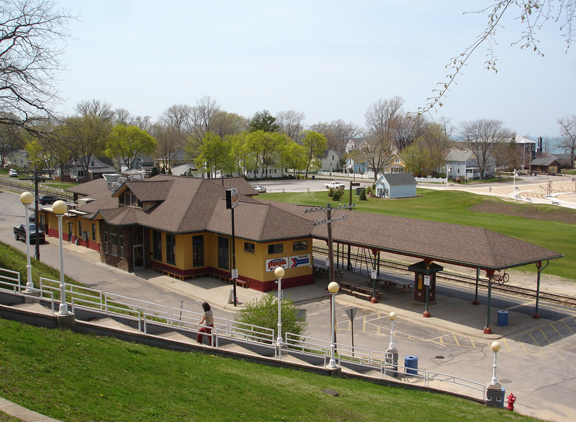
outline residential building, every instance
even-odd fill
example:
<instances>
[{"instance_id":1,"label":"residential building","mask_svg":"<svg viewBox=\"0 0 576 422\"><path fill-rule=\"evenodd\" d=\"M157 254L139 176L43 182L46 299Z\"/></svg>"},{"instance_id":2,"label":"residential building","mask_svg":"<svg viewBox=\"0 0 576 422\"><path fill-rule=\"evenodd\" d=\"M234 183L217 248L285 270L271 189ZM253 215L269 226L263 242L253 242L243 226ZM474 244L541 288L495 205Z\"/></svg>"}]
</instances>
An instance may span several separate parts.
<instances>
[{"instance_id":1,"label":"residential building","mask_svg":"<svg viewBox=\"0 0 576 422\"><path fill-rule=\"evenodd\" d=\"M480 177L478 163L475 154L469 149L452 148L446 157L445 161L446 167L446 174L448 179L479 179ZM493 157L489 157L488 163L484 171L483 178L490 178L495 176L495 160Z\"/></svg>"},{"instance_id":2,"label":"residential building","mask_svg":"<svg viewBox=\"0 0 576 422\"><path fill-rule=\"evenodd\" d=\"M384 173L378 180L376 183L376 191L375 193L377 197L388 198L392 199L397 198L415 197L416 195L417 182L416 181L411 173Z\"/></svg>"}]
</instances>

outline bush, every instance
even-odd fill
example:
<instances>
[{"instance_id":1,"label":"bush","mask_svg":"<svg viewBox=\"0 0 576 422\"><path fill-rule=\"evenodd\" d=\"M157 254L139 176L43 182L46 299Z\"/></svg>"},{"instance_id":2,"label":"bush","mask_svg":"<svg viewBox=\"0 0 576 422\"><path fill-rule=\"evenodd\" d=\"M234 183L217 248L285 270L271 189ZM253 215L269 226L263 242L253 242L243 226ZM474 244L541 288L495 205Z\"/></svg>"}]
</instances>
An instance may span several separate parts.
<instances>
[{"instance_id":1,"label":"bush","mask_svg":"<svg viewBox=\"0 0 576 422\"><path fill-rule=\"evenodd\" d=\"M329 197L333 197L334 193L334 189L333 188L329 188L328 195Z\"/></svg>"},{"instance_id":2,"label":"bush","mask_svg":"<svg viewBox=\"0 0 576 422\"><path fill-rule=\"evenodd\" d=\"M277 330L278 318L278 303L276 298L271 293L263 296L260 300L255 300L246 304L245 307L238 312L235 317L235 321L262 327L269 328L274 330L274 337L276 338L278 334ZM281 304L282 326L282 333L291 333L299 335L304 335L308 325L305 316L300 315L300 306L294 305L290 299L283 299Z\"/></svg>"},{"instance_id":3,"label":"bush","mask_svg":"<svg viewBox=\"0 0 576 422\"><path fill-rule=\"evenodd\" d=\"M332 196L332 201L340 201L342 195L342 191L340 190L335 190Z\"/></svg>"},{"instance_id":4,"label":"bush","mask_svg":"<svg viewBox=\"0 0 576 422\"><path fill-rule=\"evenodd\" d=\"M359 200L367 200L366 193L366 189L363 189L360 191Z\"/></svg>"}]
</instances>

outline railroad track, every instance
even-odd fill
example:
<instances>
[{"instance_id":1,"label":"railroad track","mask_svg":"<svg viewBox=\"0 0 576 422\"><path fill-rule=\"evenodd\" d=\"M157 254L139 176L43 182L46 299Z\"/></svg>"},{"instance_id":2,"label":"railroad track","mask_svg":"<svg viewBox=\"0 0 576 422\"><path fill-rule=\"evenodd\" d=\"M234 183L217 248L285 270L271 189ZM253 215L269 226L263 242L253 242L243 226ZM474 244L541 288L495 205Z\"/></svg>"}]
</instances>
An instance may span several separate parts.
<instances>
[{"instance_id":1,"label":"railroad track","mask_svg":"<svg viewBox=\"0 0 576 422\"><path fill-rule=\"evenodd\" d=\"M492 288L493 290L533 299L536 299L536 290L513 285L493 283ZM463 274L459 274L446 272L439 272L436 279L454 283L463 284L468 286L475 287L476 283L475 277L468 276ZM562 305L576 307L576 297L560 295L543 291L539 292L539 300L560 304ZM411 273L408 269L408 265L400 263L384 260L380 260L380 266L390 270L407 274ZM328 247L323 247L313 246L313 252L317 255L328 256ZM488 289L488 280L485 278L480 278L479 283L479 288ZM358 262L365 264L365 258L361 255L355 254L354 259Z\"/></svg>"}]
</instances>

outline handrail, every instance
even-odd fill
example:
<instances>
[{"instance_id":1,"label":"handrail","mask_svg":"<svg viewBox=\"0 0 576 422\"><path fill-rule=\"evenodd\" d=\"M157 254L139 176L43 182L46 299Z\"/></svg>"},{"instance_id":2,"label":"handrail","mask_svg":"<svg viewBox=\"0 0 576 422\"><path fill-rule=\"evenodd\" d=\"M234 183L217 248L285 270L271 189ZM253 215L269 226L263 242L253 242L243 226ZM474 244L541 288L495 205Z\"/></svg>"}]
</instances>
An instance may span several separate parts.
<instances>
[{"instance_id":1,"label":"handrail","mask_svg":"<svg viewBox=\"0 0 576 422\"><path fill-rule=\"evenodd\" d=\"M138 299L125 296L107 292L104 292L105 304L107 304L109 300L121 304L131 307L135 307L142 310L147 311L154 312L158 313L154 317L159 317L158 312L161 313L163 318L169 318L169 307L165 305L161 305L156 303L145 301ZM120 300L114 299L114 297L124 299L135 301L137 303L133 304L127 303ZM139 304L147 305L151 305L160 308L160 310L152 308L146 306L142 306Z\"/></svg>"},{"instance_id":2,"label":"handrail","mask_svg":"<svg viewBox=\"0 0 576 422\"><path fill-rule=\"evenodd\" d=\"M0 272L0 279L9 280L16 282L16 284L20 285L21 283L20 273L16 271L0 268L0 271L15 275L17 277L11 277L3 275Z\"/></svg>"}]
</instances>

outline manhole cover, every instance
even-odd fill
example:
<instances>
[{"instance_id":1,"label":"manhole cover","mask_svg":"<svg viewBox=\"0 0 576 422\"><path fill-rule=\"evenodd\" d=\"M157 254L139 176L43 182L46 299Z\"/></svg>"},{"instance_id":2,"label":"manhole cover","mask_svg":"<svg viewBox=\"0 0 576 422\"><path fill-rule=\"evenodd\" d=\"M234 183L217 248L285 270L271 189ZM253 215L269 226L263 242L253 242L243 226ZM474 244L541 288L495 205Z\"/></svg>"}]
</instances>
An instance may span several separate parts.
<instances>
[{"instance_id":1,"label":"manhole cover","mask_svg":"<svg viewBox=\"0 0 576 422\"><path fill-rule=\"evenodd\" d=\"M445 359L445 357L443 356L436 356L433 358L438 359Z\"/></svg>"},{"instance_id":2,"label":"manhole cover","mask_svg":"<svg viewBox=\"0 0 576 422\"><path fill-rule=\"evenodd\" d=\"M499 379L500 383L507 384L512 383L512 381L508 379L500 379L500 381Z\"/></svg>"}]
</instances>

